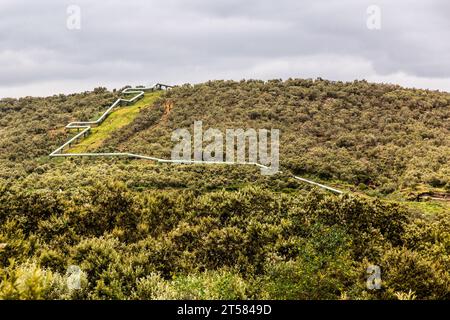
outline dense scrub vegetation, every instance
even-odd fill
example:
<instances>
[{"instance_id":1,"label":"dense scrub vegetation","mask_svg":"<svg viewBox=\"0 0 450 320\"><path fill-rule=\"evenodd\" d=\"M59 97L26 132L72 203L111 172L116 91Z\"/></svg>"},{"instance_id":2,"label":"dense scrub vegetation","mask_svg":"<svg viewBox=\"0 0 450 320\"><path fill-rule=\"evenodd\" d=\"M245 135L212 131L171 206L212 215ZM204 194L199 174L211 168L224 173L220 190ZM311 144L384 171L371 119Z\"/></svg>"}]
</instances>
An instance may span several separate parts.
<instances>
[{"instance_id":1,"label":"dense scrub vegetation","mask_svg":"<svg viewBox=\"0 0 450 320\"><path fill-rule=\"evenodd\" d=\"M47 155L69 137L63 128L69 121L94 119L117 97L117 93L98 88L92 92L44 98L0 99L0 299L414 299L450 299L450 214L446 202L401 202L363 195L333 195L319 191L290 178L287 171L273 176L262 176L256 167L169 165L126 159L49 159ZM277 81L211 82L194 86L183 86L166 93L150 108L145 108L132 123L116 131L98 150L135 152L158 156L170 157L172 129L192 126L194 120L203 120L205 128L281 128L280 161L292 172L317 178L346 187L356 186L368 194L397 192L404 188L449 191L449 94L358 82L343 83L320 80ZM381 266L381 290L368 290L366 268L371 265ZM73 264L81 269L81 289L69 290L67 270Z\"/></svg>"},{"instance_id":2,"label":"dense scrub vegetation","mask_svg":"<svg viewBox=\"0 0 450 320\"><path fill-rule=\"evenodd\" d=\"M426 216L412 216L396 205L349 196L338 197L313 191L305 195L278 193L256 187L245 187L237 191L200 192L196 191L133 191L124 184L113 180L66 191L24 191L20 188L3 186L0 190L0 242L8 243L1 251L0 298L87 298L91 299L229 298L313 299L417 297L422 299L449 298L450 292L449 258L450 238L448 216L435 216L430 222ZM365 287L366 269L369 264L379 264L383 271L383 288L378 291L370 291ZM78 265L83 272L82 290L67 290L65 274L68 265Z\"/></svg>"},{"instance_id":3,"label":"dense scrub vegetation","mask_svg":"<svg viewBox=\"0 0 450 320\"><path fill-rule=\"evenodd\" d=\"M205 130L209 127L222 129L231 128L277 128L281 130L280 157L282 165L301 175L312 175L324 179L336 179L356 186L360 184L389 193L401 188L414 188L423 185L450 190L450 94L420 90L405 89L400 86L373 84L361 80L350 83L334 82L323 80L296 80L283 81L215 81L193 86L187 85L170 91L157 107L143 111L136 121L112 137L103 150L128 150L139 153L169 157L173 144L170 138L174 128L192 128L194 121L202 120ZM172 106L171 111L160 121L168 103Z\"/></svg>"},{"instance_id":4,"label":"dense scrub vegetation","mask_svg":"<svg viewBox=\"0 0 450 320\"><path fill-rule=\"evenodd\" d=\"M103 112L109 107L116 97L115 93L108 92L105 88L98 88L91 92L85 92L80 94L60 95L44 98L27 97L19 99L12 99L6 98L0 100L0 160L8 160L16 162L27 160L32 160L38 157L46 156L68 138L63 127L72 121L87 121L95 118L98 114Z\"/></svg>"}]
</instances>

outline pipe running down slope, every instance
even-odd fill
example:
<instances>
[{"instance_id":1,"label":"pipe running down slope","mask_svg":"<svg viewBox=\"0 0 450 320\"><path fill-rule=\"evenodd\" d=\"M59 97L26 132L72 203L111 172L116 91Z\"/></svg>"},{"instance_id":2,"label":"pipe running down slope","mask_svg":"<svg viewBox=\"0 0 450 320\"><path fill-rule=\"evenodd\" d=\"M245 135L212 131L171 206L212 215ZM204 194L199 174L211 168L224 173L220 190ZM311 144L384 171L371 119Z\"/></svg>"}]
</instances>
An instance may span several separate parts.
<instances>
[{"instance_id":1,"label":"pipe running down slope","mask_svg":"<svg viewBox=\"0 0 450 320\"><path fill-rule=\"evenodd\" d=\"M180 160L164 159L148 156L130 153L64 153L64 149L68 147L70 148L73 143L85 137L90 133L92 126L100 125L115 108L123 104L133 104L142 98L147 91L166 90L173 87L171 86L157 83L156 85L148 87L143 87L127 88L122 91L123 94L134 94L133 98L127 99L118 98L96 121L74 122L69 123L65 128L70 130L73 129L82 130L62 145L52 152L49 156L52 157L121 157L141 159L164 163L191 164L196 164L209 165L213 164L230 165L253 165L262 168L269 169L271 168L255 162L223 162L207 161L185 160ZM291 176L295 179L301 181L338 194L342 194L343 191L297 176L293 175Z\"/></svg>"}]
</instances>

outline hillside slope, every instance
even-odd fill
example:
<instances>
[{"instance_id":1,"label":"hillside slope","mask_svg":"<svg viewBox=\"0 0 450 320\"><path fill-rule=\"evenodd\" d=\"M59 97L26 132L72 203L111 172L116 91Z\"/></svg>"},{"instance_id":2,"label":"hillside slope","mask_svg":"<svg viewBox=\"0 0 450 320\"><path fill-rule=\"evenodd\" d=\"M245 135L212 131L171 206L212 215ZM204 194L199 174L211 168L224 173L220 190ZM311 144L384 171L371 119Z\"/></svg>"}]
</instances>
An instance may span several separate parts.
<instances>
[{"instance_id":1,"label":"hillside slope","mask_svg":"<svg viewBox=\"0 0 450 320\"><path fill-rule=\"evenodd\" d=\"M194 121L202 120L205 128L277 128L281 130L280 163L289 171L357 191L340 196L321 191L291 178L288 172L271 176L262 176L257 168L245 166L172 165L120 158L82 158L52 159L47 156L72 135L63 129L70 121L96 119L119 95L99 87L92 92L43 98L1 99L0 107L0 299L414 299L450 299L450 209L446 201L404 201L409 192L440 192L447 195L449 188L449 94L361 82L341 83L297 79L284 81L215 81L193 86L187 85L168 91L155 101L142 100L141 110L131 122L115 130L106 130L98 142L92 134L92 151L132 152L168 158L172 147L171 132L178 128L191 128ZM367 287L367 268L374 265L381 267L382 288L377 291ZM69 265L80 267L80 288L72 291L67 285ZM120 109L113 120L122 123L118 117L125 109Z\"/></svg>"},{"instance_id":2,"label":"hillside slope","mask_svg":"<svg viewBox=\"0 0 450 320\"><path fill-rule=\"evenodd\" d=\"M355 185L361 184L388 193L401 188L417 187L423 185L450 190L450 94L418 90L404 89L398 86L373 84L365 82L343 83L320 80L289 80L284 82L274 81L211 82L199 85L179 87L169 92L156 106L141 113L133 123L121 130L105 143L103 150L120 150L169 158L172 146L171 133L178 128L192 128L194 121L203 121L204 130L210 127L221 129L224 133L226 128L276 128L281 130L280 159L282 165L292 170L295 174L315 176L327 180L334 179ZM171 108L167 114L168 104Z\"/></svg>"}]
</instances>

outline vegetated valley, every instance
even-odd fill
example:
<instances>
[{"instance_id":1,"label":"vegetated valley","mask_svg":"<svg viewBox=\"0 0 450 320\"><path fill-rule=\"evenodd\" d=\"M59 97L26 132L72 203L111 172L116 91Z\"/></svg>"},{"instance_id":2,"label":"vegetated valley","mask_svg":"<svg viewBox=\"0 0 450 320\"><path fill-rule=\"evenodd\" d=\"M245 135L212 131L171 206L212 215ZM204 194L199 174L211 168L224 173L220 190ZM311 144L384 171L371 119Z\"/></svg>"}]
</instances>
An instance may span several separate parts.
<instances>
[{"instance_id":1,"label":"vegetated valley","mask_svg":"<svg viewBox=\"0 0 450 320\"><path fill-rule=\"evenodd\" d=\"M0 99L0 299L449 299L450 292L450 93L403 88L399 86L358 81L348 83L306 79L291 79L284 81L213 81L196 85L184 85L139 102L138 112L130 107L133 114L125 121L112 121L89 137L92 143L75 145L71 151L108 152L129 152L169 159L172 147L171 134L177 128L192 128L194 121L203 121L203 128L280 128L280 163L283 173L265 177L253 166L197 165L177 165L119 158L49 158L49 154L74 134L63 129L70 122L96 119L118 97L120 92L97 88L91 92L42 98ZM342 195L336 195L293 179L291 173L347 191ZM367 286L367 267L380 266L382 286L374 291ZM80 287L76 290L67 286L70 265L81 269ZM93 139L101 133L101 140Z\"/></svg>"}]
</instances>

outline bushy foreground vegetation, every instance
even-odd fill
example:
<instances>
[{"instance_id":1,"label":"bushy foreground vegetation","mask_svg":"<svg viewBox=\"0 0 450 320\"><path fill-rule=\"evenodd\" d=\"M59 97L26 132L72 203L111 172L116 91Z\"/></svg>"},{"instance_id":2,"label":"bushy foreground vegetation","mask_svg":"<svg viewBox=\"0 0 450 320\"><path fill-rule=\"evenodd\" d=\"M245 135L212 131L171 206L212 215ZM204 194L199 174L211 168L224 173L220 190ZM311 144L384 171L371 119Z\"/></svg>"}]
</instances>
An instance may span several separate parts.
<instances>
[{"instance_id":1,"label":"bushy foreground vegetation","mask_svg":"<svg viewBox=\"0 0 450 320\"><path fill-rule=\"evenodd\" d=\"M143 108L134 121L107 136L97 151L124 151L164 157L170 157L172 129L192 126L194 120L203 120L205 128L281 128L280 159L283 166L295 173L312 177L336 186L358 190L358 194L337 196L319 191L290 178L288 171L270 177L261 176L257 168L234 166L159 165L144 161L121 159L50 159L46 156L70 136L63 128L70 121L96 119L119 95L102 88L75 95L0 100L0 299L377 299L448 299L450 295L450 224L449 205L445 202L400 202L388 200L380 195L394 193L391 199L404 200L405 190L448 192L450 153L448 124L450 95L446 93L404 89L399 86L370 84L364 81L348 83L319 80L212 82L194 86L185 85L166 93L151 106ZM382 282L381 290L369 290L366 285L369 265L380 265ZM69 265L81 268L81 289L68 289ZM379 196L372 199L362 193Z\"/></svg>"},{"instance_id":2,"label":"bushy foreground vegetation","mask_svg":"<svg viewBox=\"0 0 450 320\"><path fill-rule=\"evenodd\" d=\"M450 239L448 215L429 217L421 216L411 217L408 212L396 205L346 195L338 197L313 191L305 195L279 193L255 187L246 187L236 191L199 192L195 191L132 191L122 183L112 181L79 188L75 191L24 191L16 187L1 186L0 191L0 243L7 243L0 251L1 275L0 298L14 298L153 299L250 299L254 298L287 299L403 298L444 299L450 296L449 251ZM366 267L373 263L382 268L382 290L371 291L366 288ZM66 269L70 265L77 265L82 269L81 290L68 290Z\"/></svg>"}]
</instances>

